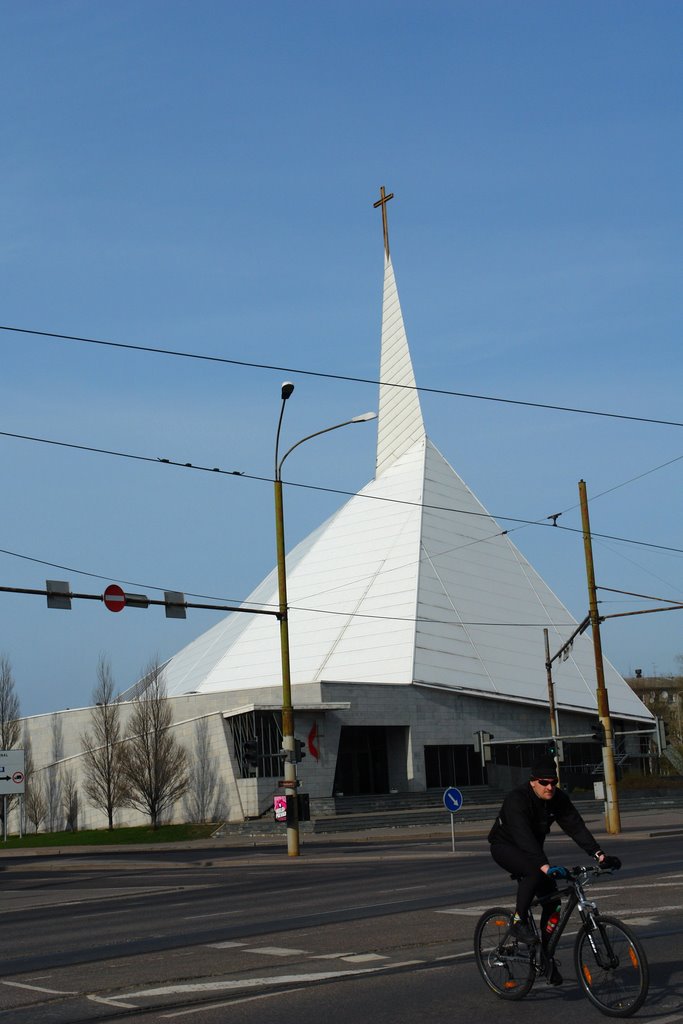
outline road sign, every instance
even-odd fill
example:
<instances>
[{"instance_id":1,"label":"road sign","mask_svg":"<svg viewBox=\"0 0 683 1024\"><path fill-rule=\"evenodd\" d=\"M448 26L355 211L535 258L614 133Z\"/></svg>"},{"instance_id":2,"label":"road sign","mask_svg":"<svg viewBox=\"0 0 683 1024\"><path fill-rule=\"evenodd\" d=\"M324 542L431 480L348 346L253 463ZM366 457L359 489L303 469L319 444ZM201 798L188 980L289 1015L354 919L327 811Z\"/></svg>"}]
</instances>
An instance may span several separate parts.
<instances>
[{"instance_id":1,"label":"road sign","mask_svg":"<svg viewBox=\"0 0 683 1024\"><path fill-rule=\"evenodd\" d=\"M125 594L122 588L115 584L111 584L105 589L103 597L106 608L113 612L119 612L125 607L126 601Z\"/></svg>"},{"instance_id":2,"label":"road sign","mask_svg":"<svg viewBox=\"0 0 683 1024\"><path fill-rule=\"evenodd\" d=\"M443 803L447 810L452 813L459 811L461 809L463 802L463 797L461 791L455 787L449 787L444 791L443 798Z\"/></svg>"},{"instance_id":3,"label":"road sign","mask_svg":"<svg viewBox=\"0 0 683 1024\"><path fill-rule=\"evenodd\" d=\"M24 793L25 787L25 775L24 750L13 749L6 751L0 749L0 795L6 796L11 795L18 795Z\"/></svg>"}]
</instances>

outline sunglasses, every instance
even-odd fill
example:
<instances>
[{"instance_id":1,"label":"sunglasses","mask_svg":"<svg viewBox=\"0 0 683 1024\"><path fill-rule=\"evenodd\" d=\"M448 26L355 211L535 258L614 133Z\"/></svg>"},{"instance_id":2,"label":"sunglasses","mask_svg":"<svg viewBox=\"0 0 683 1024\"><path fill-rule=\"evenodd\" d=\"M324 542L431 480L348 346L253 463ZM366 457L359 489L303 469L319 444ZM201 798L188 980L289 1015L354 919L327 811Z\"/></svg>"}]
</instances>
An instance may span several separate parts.
<instances>
[{"instance_id":1,"label":"sunglasses","mask_svg":"<svg viewBox=\"0 0 683 1024\"><path fill-rule=\"evenodd\" d=\"M558 779L539 779L534 780L539 784L544 787L548 787L550 786L555 787L558 783Z\"/></svg>"}]
</instances>

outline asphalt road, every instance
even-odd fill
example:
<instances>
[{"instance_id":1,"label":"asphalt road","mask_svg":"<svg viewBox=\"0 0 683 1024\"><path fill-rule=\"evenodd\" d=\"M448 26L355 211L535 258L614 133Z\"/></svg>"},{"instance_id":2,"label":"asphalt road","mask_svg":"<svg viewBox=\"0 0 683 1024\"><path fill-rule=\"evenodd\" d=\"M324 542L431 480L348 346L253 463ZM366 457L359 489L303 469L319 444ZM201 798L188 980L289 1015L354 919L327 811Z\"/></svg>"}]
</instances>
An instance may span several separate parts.
<instances>
[{"instance_id":1,"label":"asphalt road","mask_svg":"<svg viewBox=\"0 0 683 1024\"><path fill-rule=\"evenodd\" d=\"M546 1024L549 1014L562 1014L563 1024L601 1018L576 987L571 962L571 935L564 935L559 954L566 985L556 989L539 982L523 1004L502 1003L489 993L480 980L471 952L473 926L483 909L496 904L510 905L513 883L491 862L483 836L460 838L453 855L449 837L432 840L408 836L392 840L307 842L301 858L288 860L281 847L161 852L0 860L0 1024L79 1024L83 1022L127 1021L261 1024L290 1017L299 1024L368 1020L375 1024L431 1021L452 1024L454 1017L474 1022L518 1020L521 1013L532 1024ZM629 922L645 943L651 967L650 997L636 1017L662 1024L683 1023L683 832L667 835L644 828L604 842L625 861L622 872L590 889L603 911ZM574 864L586 859L564 836L550 840L553 861Z\"/></svg>"}]
</instances>

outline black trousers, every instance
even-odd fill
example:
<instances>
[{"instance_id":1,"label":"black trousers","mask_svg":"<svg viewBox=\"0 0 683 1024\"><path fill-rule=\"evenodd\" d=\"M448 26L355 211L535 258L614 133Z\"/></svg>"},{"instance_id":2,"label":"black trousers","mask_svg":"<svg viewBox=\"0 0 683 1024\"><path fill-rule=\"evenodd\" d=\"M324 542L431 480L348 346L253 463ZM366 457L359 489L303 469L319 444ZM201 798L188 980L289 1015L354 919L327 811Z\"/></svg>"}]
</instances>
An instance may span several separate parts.
<instances>
[{"instance_id":1,"label":"black trousers","mask_svg":"<svg viewBox=\"0 0 683 1024\"><path fill-rule=\"evenodd\" d=\"M541 934L545 934L545 926L551 913L559 907L560 901L551 899L558 889L554 879L548 877L528 854L514 846L502 843L492 843L491 854L495 862L518 880L516 911L524 921L535 896L544 902L541 919Z\"/></svg>"}]
</instances>

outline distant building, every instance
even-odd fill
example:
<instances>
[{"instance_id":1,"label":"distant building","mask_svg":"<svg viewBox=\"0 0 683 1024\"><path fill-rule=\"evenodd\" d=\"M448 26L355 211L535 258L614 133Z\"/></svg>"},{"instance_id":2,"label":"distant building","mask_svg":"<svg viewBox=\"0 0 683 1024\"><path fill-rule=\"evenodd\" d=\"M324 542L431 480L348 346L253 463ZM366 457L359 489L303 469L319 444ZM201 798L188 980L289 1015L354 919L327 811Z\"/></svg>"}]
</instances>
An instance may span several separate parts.
<instances>
[{"instance_id":1,"label":"distant building","mask_svg":"<svg viewBox=\"0 0 683 1024\"><path fill-rule=\"evenodd\" d=\"M626 680L642 702L654 715L663 719L666 724L668 738L673 742L683 745L683 676L644 676L640 673Z\"/></svg>"}]
</instances>

